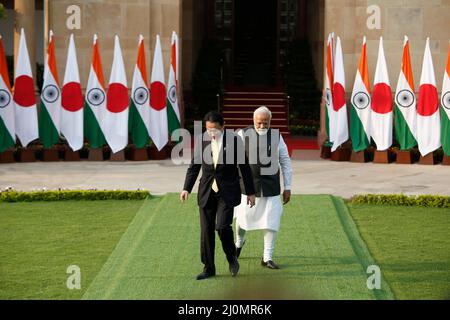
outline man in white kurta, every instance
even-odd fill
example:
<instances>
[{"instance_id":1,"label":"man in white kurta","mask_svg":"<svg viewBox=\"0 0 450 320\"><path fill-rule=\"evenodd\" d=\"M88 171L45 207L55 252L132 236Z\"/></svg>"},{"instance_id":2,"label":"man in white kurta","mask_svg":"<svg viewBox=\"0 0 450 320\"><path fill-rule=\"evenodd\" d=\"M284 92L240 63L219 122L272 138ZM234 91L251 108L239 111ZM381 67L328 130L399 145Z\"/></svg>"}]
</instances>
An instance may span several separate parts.
<instances>
[{"instance_id":1,"label":"man in white kurta","mask_svg":"<svg viewBox=\"0 0 450 320\"><path fill-rule=\"evenodd\" d=\"M280 222L283 211L283 205L281 201L279 172L270 179L266 181L266 191L269 195L264 195L263 180L262 176L258 173L253 172L257 186L259 183L259 194L257 194L255 206L251 208L245 205L245 197L243 194L241 204L235 208L234 214L236 219L236 240L237 256L239 256L244 245L246 231L257 230L264 230L264 250L261 264L266 267L273 269L279 269L278 265L273 262L272 256L274 249L276 235L280 227ZM272 159L272 161L279 162L274 164L282 172L284 185L283 198L284 205L290 200L291 190L292 169L287 147L280 133L278 144L278 151ZM244 132L249 129L256 131L260 139L266 137L270 129L271 111L265 107L261 107L256 110L254 114L254 128L247 128L238 132L238 134L243 140L245 145Z\"/></svg>"}]
</instances>

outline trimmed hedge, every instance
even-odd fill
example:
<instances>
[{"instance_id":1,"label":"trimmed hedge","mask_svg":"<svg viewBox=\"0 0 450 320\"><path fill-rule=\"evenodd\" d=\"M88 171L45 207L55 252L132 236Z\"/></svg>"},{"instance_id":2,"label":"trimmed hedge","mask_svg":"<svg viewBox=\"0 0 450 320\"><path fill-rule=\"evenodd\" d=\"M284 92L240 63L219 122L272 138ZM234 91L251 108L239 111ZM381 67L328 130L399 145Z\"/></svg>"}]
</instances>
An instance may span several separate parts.
<instances>
[{"instance_id":1,"label":"trimmed hedge","mask_svg":"<svg viewBox=\"0 0 450 320\"><path fill-rule=\"evenodd\" d=\"M120 190L56 190L44 191L22 192L12 190L0 191L0 202L22 202L45 201L79 200L143 200L150 196L149 192L145 190L130 191Z\"/></svg>"},{"instance_id":2,"label":"trimmed hedge","mask_svg":"<svg viewBox=\"0 0 450 320\"><path fill-rule=\"evenodd\" d=\"M383 194L369 194L365 195L357 195L351 198L349 202L355 204L368 204L385 205L408 206L415 206L435 208L450 208L450 197L446 196L429 195L407 196L402 194L398 195L394 194L389 195Z\"/></svg>"}]
</instances>

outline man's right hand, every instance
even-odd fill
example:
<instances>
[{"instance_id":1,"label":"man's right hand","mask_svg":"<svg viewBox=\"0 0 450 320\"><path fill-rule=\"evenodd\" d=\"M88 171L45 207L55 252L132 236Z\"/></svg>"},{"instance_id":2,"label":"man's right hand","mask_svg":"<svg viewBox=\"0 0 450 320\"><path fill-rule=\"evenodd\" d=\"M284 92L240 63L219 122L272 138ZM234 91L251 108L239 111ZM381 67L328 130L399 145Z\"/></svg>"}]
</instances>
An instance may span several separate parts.
<instances>
[{"instance_id":1,"label":"man's right hand","mask_svg":"<svg viewBox=\"0 0 450 320\"><path fill-rule=\"evenodd\" d=\"M184 203L185 202L188 200L189 192L185 190L183 190L180 195L180 201Z\"/></svg>"},{"instance_id":2,"label":"man's right hand","mask_svg":"<svg viewBox=\"0 0 450 320\"><path fill-rule=\"evenodd\" d=\"M254 205L255 207L255 202L256 200L255 195L248 195L247 198L247 203L250 207L251 209Z\"/></svg>"}]
</instances>

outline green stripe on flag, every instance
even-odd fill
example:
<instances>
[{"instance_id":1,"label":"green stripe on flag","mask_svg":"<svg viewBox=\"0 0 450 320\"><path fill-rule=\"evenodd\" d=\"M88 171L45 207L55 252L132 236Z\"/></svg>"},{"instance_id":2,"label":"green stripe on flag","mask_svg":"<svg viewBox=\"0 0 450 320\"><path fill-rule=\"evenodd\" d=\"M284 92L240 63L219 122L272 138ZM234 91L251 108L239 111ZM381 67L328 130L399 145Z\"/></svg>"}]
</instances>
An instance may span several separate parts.
<instances>
[{"instance_id":1,"label":"green stripe on flag","mask_svg":"<svg viewBox=\"0 0 450 320\"><path fill-rule=\"evenodd\" d=\"M130 136L136 148L144 148L148 144L149 138L148 132L146 127L141 116L134 103L133 99L130 100L129 119L129 130Z\"/></svg>"},{"instance_id":2,"label":"green stripe on flag","mask_svg":"<svg viewBox=\"0 0 450 320\"><path fill-rule=\"evenodd\" d=\"M443 108L441 106L440 110L441 114L441 142L443 150L446 156L450 156L450 120L447 114Z\"/></svg>"},{"instance_id":3,"label":"green stripe on flag","mask_svg":"<svg viewBox=\"0 0 450 320\"><path fill-rule=\"evenodd\" d=\"M5 151L10 148L15 146L15 141L11 136L2 118L0 116L0 153Z\"/></svg>"},{"instance_id":4,"label":"green stripe on flag","mask_svg":"<svg viewBox=\"0 0 450 320\"><path fill-rule=\"evenodd\" d=\"M39 137L43 145L46 149L50 148L57 143L58 143L60 136L46 107L44 102L41 99L40 105L40 109L38 121L39 125Z\"/></svg>"},{"instance_id":5,"label":"green stripe on flag","mask_svg":"<svg viewBox=\"0 0 450 320\"><path fill-rule=\"evenodd\" d=\"M175 130L180 128L180 123L178 119L177 115L170 101L170 99L167 99L167 113L168 123L169 141L171 138L172 134ZM177 139L174 139L175 142L179 142L179 137L175 138Z\"/></svg>"},{"instance_id":6,"label":"green stripe on flag","mask_svg":"<svg viewBox=\"0 0 450 320\"><path fill-rule=\"evenodd\" d=\"M88 139L89 143L92 148L101 148L105 143L106 145L106 140L98 122L95 115L91 109L91 108L87 102L85 102L84 115L84 136Z\"/></svg>"},{"instance_id":7,"label":"green stripe on flag","mask_svg":"<svg viewBox=\"0 0 450 320\"><path fill-rule=\"evenodd\" d=\"M350 109L350 135L352 143L352 147L355 152L359 152L367 149L370 145L369 139L366 134L364 127L356 111L354 105Z\"/></svg>"},{"instance_id":8,"label":"green stripe on flag","mask_svg":"<svg viewBox=\"0 0 450 320\"><path fill-rule=\"evenodd\" d=\"M416 146L417 146L417 142L412 133L405 118L397 105L396 104L394 109L395 123L395 131L396 139L400 146L400 150L409 150Z\"/></svg>"},{"instance_id":9,"label":"green stripe on flag","mask_svg":"<svg viewBox=\"0 0 450 320\"><path fill-rule=\"evenodd\" d=\"M324 143L323 145L326 147L331 147L334 145L332 144L334 143L330 142L329 123L329 119L328 110L326 106L325 108L325 125L326 129L327 139Z\"/></svg>"}]
</instances>

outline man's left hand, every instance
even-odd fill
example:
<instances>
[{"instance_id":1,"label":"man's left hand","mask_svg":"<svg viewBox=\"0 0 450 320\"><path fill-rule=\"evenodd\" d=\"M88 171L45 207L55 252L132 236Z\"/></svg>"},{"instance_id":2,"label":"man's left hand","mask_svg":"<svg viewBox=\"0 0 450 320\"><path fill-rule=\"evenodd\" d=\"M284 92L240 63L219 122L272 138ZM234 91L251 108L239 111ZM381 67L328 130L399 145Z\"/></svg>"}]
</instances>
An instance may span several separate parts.
<instances>
[{"instance_id":1,"label":"man's left hand","mask_svg":"<svg viewBox=\"0 0 450 320\"><path fill-rule=\"evenodd\" d=\"M290 200L291 195L291 191L289 190L285 190L283 193L283 204L287 204Z\"/></svg>"}]
</instances>

